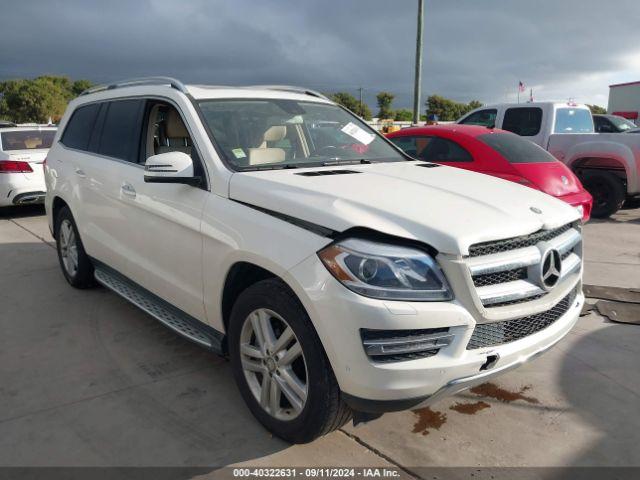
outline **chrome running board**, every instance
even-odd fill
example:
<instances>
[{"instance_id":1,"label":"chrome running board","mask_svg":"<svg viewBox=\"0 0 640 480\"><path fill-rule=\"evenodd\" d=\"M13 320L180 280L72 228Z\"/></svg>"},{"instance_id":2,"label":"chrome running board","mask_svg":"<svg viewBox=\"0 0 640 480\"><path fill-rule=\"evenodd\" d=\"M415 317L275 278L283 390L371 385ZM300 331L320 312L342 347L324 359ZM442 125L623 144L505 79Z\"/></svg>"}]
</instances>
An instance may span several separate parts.
<instances>
[{"instance_id":1,"label":"chrome running board","mask_svg":"<svg viewBox=\"0 0 640 480\"><path fill-rule=\"evenodd\" d=\"M223 355L223 334L173 306L117 272L106 266L94 261L95 265L94 278L102 285L116 293L179 334L196 343Z\"/></svg>"}]
</instances>

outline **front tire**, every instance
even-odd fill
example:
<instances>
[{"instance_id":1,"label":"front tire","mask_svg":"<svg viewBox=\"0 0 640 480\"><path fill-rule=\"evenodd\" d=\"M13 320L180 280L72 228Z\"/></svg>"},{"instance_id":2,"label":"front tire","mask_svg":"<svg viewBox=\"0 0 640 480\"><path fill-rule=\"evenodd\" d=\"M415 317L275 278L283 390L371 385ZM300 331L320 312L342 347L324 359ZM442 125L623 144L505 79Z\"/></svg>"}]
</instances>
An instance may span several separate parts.
<instances>
[{"instance_id":1,"label":"front tire","mask_svg":"<svg viewBox=\"0 0 640 480\"><path fill-rule=\"evenodd\" d=\"M304 443L309 442L342 426L350 419L352 413L348 406L342 401L338 385L321 343L306 312L295 295L281 280L268 279L256 283L240 294L232 310L229 327L229 350L233 373L241 393L251 412L267 429L280 438L293 443Z\"/></svg>"},{"instance_id":2,"label":"front tire","mask_svg":"<svg viewBox=\"0 0 640 480\"><path fill-rule=\"evenodd\" d=\"M584 187L593 196L593 207L591 216L595 218L606 218L617 212L622 206L625 200L626 194L625 188L623 182L613 173L606 171L585 171L581 179Z\"/></svg>"},{"instance_id":3,"label":"front tire","mask_svg":"<svg viewBox=\"0 0 640 480\"><path fill-rule=\"evenodd\" d=\"M95 285L93 264L85 251L74 220L70 210L67 206L59 211L55 222L56 244L59 262L63 273L69 284L76 288L89 288Z\"/></svg>"}]
</instances>

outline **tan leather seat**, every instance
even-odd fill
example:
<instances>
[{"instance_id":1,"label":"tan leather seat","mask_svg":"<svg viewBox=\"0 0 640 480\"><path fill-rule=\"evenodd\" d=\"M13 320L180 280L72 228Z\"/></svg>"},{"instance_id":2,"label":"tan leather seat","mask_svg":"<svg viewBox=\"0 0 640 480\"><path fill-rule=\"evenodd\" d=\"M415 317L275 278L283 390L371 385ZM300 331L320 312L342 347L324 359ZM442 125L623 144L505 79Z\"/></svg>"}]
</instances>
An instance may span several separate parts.
<instances>
[{"instance_id":1,"label":"tan leather seat","mask_svg":"<svg viewBox=\"0 0 640 480\"><path fill-rule=\"evenodd\" d=\"M269 147L269 143L283 140L286 136L287 131L287 127L283 125L276 125L271 127L264 133L261 145L257 148L248 148L249 153L248 157L249 161L249 165L255 165L277 163L285 161L285 150L281 148L273 148Z\"/></svg>"},{"instance_id":2,"label":"tan leather seat","mask_svg":"<svg viewBox=\"0 0 640 480\"><path fill-rule=\"evenodd\" d=\"M158 154L177 151L191 155L192 147L189 133L178 112L174 109L170 109L164 122L165 145L160 145L157 149Z\"/></svg>"}]
</instances>

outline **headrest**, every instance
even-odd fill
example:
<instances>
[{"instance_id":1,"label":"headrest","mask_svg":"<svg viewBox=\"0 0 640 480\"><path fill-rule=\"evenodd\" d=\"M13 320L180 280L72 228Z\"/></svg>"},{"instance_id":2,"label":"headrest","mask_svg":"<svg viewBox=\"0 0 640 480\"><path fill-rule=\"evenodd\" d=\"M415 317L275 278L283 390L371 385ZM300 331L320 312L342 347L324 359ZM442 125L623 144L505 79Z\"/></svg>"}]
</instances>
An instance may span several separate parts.
<instances>
[{"instance_id":1,"label":"headrest","mask_svg":"<svg viewBox=\"0 0 640 480\"><path fill-rule=\"evenodd\" d=\"M286 135L286 126L280 126L276 125L269 128L264 134L264 141L269 142L274 142L279 141L284 139Z\"/></svg>"},{"instance_id":2,"label":"headrest","mask_svg":"<svg viewBox=\"0 0 640 480\"><path fill-rule=\"evenodd\" d=\"M185 138L190 136L179 114L176 109L170 109L165 120L165 130L167 138Z\"/></svg>"},{"instance_id":3,"label":"headrest","mask_svg":"<svg viewBox=\"0 0 640 480\"><path fill-rule=\"evenodd\" d=\"M280 148L249 148L249 165L258 165L279 163L284 161L286 157L285 150Z\"/></svg>"}]
</instances>

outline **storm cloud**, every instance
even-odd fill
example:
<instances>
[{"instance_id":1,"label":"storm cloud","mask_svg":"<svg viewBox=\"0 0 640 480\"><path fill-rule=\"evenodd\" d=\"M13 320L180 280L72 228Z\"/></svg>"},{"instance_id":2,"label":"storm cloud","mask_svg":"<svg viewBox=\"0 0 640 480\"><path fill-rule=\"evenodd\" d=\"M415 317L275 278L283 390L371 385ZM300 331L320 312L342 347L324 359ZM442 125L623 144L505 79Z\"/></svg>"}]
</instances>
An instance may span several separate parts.
<instances>
[{"instance_id":1,"label":"storm cloud","mask_svg":"<svg viewBox=\"0 0 640 480\"><path fill-rule=\"evenodd\" d=\"M348 91L355 94L358 87L365 88L365 99L373 105L375 93L384 89L396 94L395 107L409 107L412 94L417 1L413 0L181 0L101 0L22 0L8 2L0 18L0 79L32 77L44 74L59 74L101 82L146 75L171 75L190 83L229 84L297 84L324 91ZM640 46L638 42L640 3L636 0L619 0L615 3L598 0L427 0L425 7L424 70L423 95L436 93L462 101L477 99L486 102L514 100L519 80L533 89L536 100L568 100L606 105L609 83L640 79Z\"/></svg>"}]
</instances>

